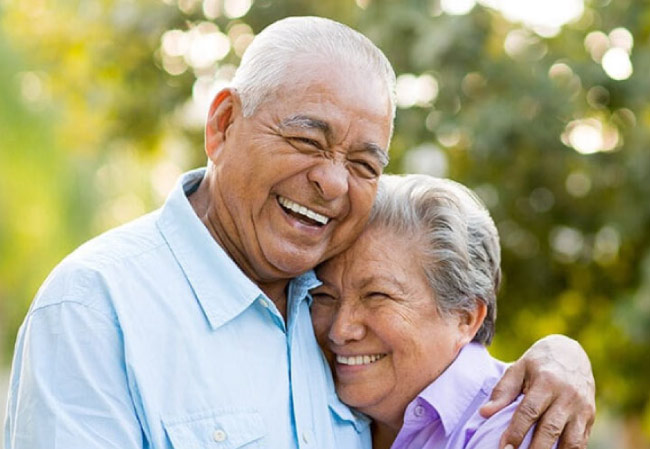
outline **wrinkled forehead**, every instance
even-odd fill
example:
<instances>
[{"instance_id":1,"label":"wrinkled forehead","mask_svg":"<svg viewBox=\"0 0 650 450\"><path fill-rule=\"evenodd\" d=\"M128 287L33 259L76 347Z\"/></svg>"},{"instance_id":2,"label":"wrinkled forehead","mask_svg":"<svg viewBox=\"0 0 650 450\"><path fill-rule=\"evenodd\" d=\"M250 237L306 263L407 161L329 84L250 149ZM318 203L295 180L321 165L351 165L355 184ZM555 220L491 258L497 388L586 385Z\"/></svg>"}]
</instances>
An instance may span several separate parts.
<instances>
[{"instance_id":1,"label":"wrinkled forehead","mask_svg":"<svg viewBox=\"0 0 650 450\"><path fill-rule=\"evenodd\" d=\"M315 268L317 274L336 274L351 273L352 269L360 268L362 270L366 270L368 261L381 261L387 259L391 256L395 256L391 250L397 251L404 237L398 235L395 231L390 228L382 226L367 226L356 240L347 249L322 263Z\"/></svg>"}]
</instances>

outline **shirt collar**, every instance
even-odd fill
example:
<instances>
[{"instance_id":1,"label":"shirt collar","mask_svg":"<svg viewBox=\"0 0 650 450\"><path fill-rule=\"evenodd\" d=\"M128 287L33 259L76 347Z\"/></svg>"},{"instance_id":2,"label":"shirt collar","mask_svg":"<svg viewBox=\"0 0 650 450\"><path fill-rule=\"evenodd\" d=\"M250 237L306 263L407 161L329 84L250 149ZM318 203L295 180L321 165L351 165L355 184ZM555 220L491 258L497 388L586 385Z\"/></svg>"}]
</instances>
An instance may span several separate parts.
<instances>
[{"instance_id":1,"label":"shirt collar","mask_svg":"<svg viewBox=\"0 0 650 450\"><path fill-rule=\"evenodd\" d=\"M482 344L470 343L463 347L454 361L437 379L421 392L413 403L421 401L427 404L436 411L447 435L458 426L463 415L482 388L486 377L492 370L490 369L492 360L487 350Z\"/></svg>"},{"instance_id":2,"label":"shirt collar","mask_svg":"<svg viewBox=\"0 0 650 450\"><path fill-rule=\"evenodd\" d=\"M205 173L205 169L201 168L183 174L168 197L157 221L158 227L185 275L212 329L216 329L238 315L251 305L255 300L264 295L260 288L247 277L214 239L196 214L185 193L190 191L201 181Z\"/></svg>"},{"instance_id":3,"label":"shirt collar","mask_svg":"<svg viewBox=\"0 0 650 450\"><path fill-rule=\"evenodd\" d=\"M187 197L187 193L194 190L205 174L205 167L185 173L181 176L167 199L157 223L159 229L186 276L213 331L236 317L260 297L270 301L257 285L248 278L214 239L196 214ZM312 302L308 291L322 284L311 270L290 281L288 291L289 317L293 315L303 299Z\"/></svg>"},{"instance_id":4,"label":"shirt collar","mask_svg":"<svg viewBox=\"0 0 650 450\"><path fill-rule=\"evenodd\" d=\"M289 286L288 297L290 312L296 309L302 300L306 300L308 303L309 308L313 300L308 291L321 285L323 283L316 276L313 270L311 270L293 279Z\"/></svg>"},{"instance_id":5,"label":"shirt collar","mask_svg":"<svg viewBox=\"0 0 650 450\"><path fill-rule=\"evenodd\" d=\"M361 433L371 425L372 421L370 418L342 403L336 394L332 393L329 397L329 409L341 420L352 424L357 432Z\"/></svg>"}]
</instances>

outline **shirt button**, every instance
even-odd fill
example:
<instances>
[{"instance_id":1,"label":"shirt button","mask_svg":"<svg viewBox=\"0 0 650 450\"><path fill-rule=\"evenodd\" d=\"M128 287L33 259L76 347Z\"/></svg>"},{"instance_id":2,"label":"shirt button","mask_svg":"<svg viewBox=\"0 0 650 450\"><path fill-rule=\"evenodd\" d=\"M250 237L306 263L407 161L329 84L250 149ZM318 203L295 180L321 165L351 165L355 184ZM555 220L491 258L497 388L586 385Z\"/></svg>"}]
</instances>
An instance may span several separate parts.
<instances>
[{"instance_id":1,"label":"shirt button","mask_svg":"<svg viewBox=\"0 0 650 450\"><path fill-rule=\"evenodd\" d=\"M309 444L310 438L309 433L307 432L303 432L302 437L303 443L305 444Z\"/></svg>"},{"instance_id":2,"label":"shirt button","mask_svg":"<svg viewBox=\"0 0 650 450\"><path fill-rule=\"evenodd\" d=\"M260 303L264 308L268 308L269 304L268 303L265 299L260 299Z\"/></svg>"},{"instance_id":3,"label":"shirt button","mask_svg":"<svg viewBox=\"0 0 650 450\"><path fill-rule=\"evenodd\" d=\"M414 413L416 417L420 417L424 415L425 413L425 408L421 405L417 405L414 409Z\"/></svg>"},{"instance_id":4,"label":"shirt button","mask_svg":"<svg viewBox=\"0 0 650 450\"><path fill-rule=\"evenodd\" d=\"M227 436L224 430L219 429L219 430L214 431L213 436L214 441L217 442L222 442L226 440Z\"/></svg>"}]
</instances>

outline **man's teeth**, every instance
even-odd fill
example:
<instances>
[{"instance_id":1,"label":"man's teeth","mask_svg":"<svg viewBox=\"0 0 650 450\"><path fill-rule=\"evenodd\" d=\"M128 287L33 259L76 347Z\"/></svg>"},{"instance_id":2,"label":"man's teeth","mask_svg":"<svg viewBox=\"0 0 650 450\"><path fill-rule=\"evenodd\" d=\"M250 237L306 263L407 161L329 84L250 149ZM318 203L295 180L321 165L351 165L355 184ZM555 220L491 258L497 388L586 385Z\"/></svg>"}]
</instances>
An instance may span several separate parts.
<instances>
[{"instance_id":1,"label":"man's teeth","mask_svg":"<svg viewBox=\"0 0 650 450\"><path fill-rule=\"evenodd\" d=\"M328 224L329 218L294 202L283 197L279 196L278 199L280 204L284 207L296 213L307 217L324 225Z\"/></svg>"},{"instance_id":2,"label":"man's teeth","mask_svg":"<svg viewBox=\"0 0 650 450\"><path fill-rule=\"evenodd\" d=\"M340 355L336 355L336 360L339 364L350 365L356 365L369 364L381 359L387 355L385 354L378 354L374 355L368 355L350 356L348 357Z\"/></svg>"}]
</instances>

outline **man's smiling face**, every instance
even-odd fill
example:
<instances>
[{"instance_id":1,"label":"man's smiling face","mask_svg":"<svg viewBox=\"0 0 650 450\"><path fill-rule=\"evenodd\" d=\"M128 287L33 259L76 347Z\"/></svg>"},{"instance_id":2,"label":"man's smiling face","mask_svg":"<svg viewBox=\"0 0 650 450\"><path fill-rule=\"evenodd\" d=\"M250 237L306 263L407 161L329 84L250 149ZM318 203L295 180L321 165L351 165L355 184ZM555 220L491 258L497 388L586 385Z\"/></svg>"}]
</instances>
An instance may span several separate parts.
<instances>
[{"instance_id":1,"label":"man's smiling face","mask_svg":"<svg viewBox=\"0 0 650 450\"><path fill-rule=\"evenodd\" d=\"M334 69L332 64L297 61L292 67L282 86L249 117L242 117L240 108L234 108L230 124L225 131L222 144L212 153L221 211L219 219L226 231L227 238L251 272L250 277L263 281L291 278L312 268L320 262L346 249L360 233L369 215L376 192L378 179L386 163L392 112L386 87L381 79L353 68Z\"/></svg>"}]
</instances>

